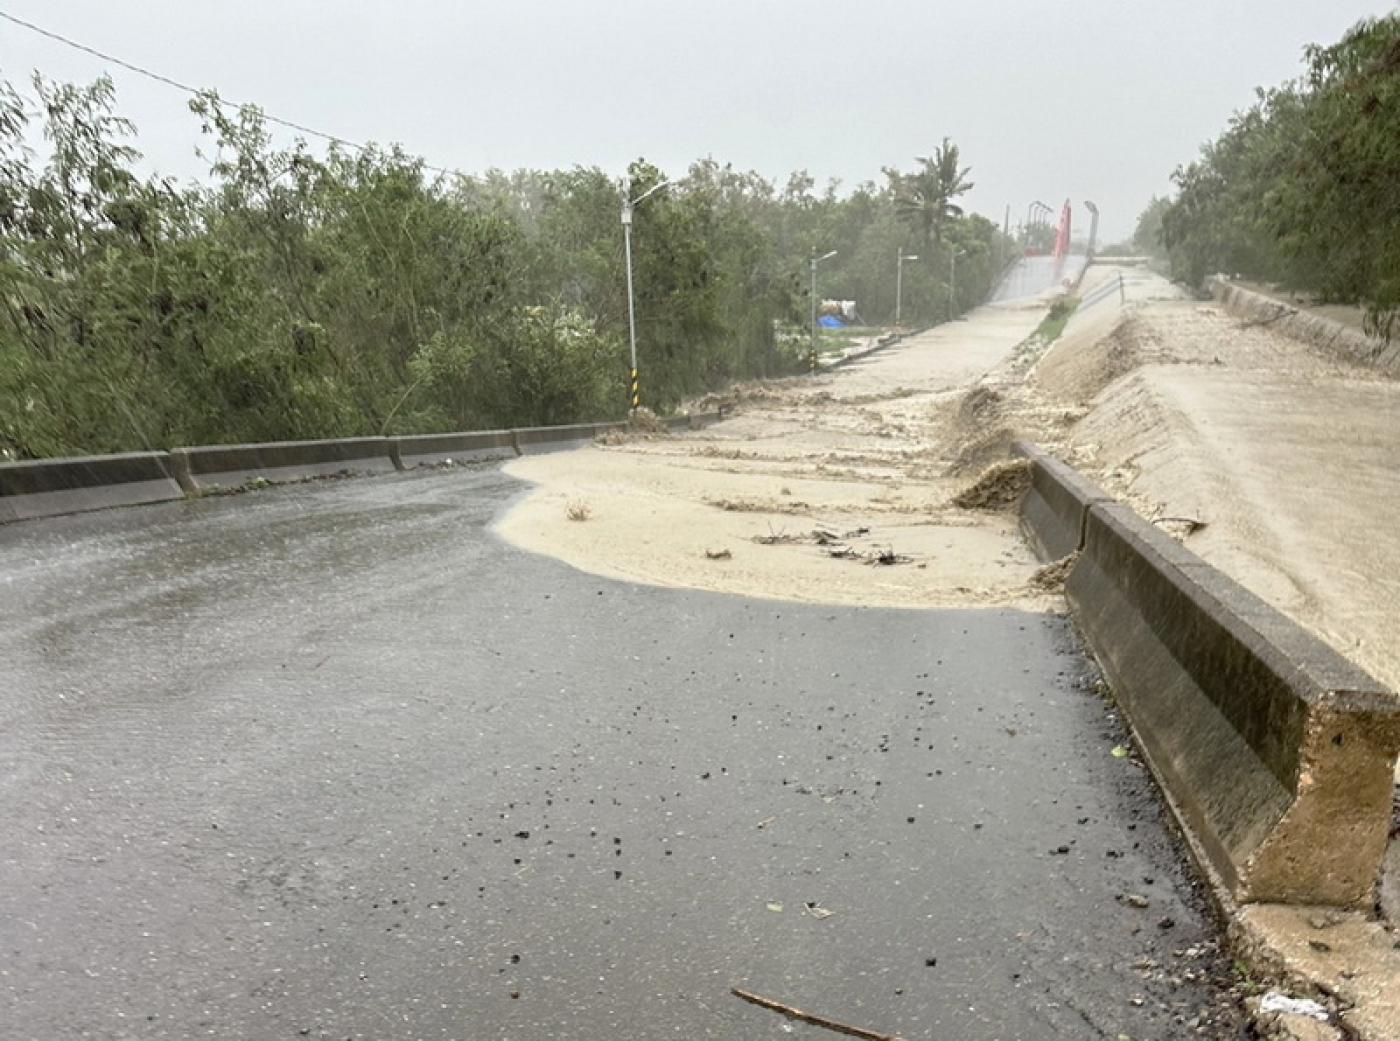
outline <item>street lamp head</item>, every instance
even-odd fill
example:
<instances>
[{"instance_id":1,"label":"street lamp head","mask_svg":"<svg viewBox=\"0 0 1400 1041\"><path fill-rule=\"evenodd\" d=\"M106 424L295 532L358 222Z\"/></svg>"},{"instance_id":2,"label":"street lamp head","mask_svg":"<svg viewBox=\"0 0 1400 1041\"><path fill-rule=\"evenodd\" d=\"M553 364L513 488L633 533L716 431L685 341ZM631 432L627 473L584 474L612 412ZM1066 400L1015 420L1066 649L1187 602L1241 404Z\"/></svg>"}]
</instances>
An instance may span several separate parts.
<instances>
[{"instance_id":1,"label":"street lamp head","mask_svg":"<svg viewBox=\"0 0 1400 1041\"><path fill-rule=\"evenodd\" d=\"M1086 200L1084 203L1085 207L1089 210L1091 214L1098 215L1098 208L1094 202Z\"/></svg>"},{"instance_id":2,"label":"street lamp head","mask_svg":"<svg viewBox=\"0 0 1400 1041\"><path fill-rule=\"evenodd\" d=\"M836 250L831 250L820 257L816 258L817 262L821 262L829 259L837 255L838 251Z\"/></svg>"},{"instance_id":3,"label":"street lamp head","mask_svg":"<svg viewBox=\"0 0 1400 1041\"><path fill-rule=\"evenodd\" d=\"M674 182L668 179L660 182L640 195L630 201L630 204L634 206L656 192L671 186Z\"/></svg>"},{"instance_id":4,"label":"street lamp head","mask_svg":"<svg viewBox=\"0 0 1400 1041\"><path fill-rule=\"evenodd\" d=\"M919 260L919 255L915 254L901 254L901 260Z\"/></svg>"}]
</instances>

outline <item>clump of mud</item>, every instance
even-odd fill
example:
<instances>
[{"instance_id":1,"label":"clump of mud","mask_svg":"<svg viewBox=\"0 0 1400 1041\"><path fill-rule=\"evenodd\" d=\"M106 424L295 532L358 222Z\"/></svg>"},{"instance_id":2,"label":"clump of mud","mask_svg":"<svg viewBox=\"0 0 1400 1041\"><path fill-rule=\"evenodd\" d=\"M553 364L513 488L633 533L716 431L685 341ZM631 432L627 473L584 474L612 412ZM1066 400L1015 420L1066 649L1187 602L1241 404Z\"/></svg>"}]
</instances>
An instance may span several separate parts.
<instances>
[{"instance_id":1,"label":"clump of mud","mask_svg":"<svg viewBox=\"0 0 1400 1041\"><path fill-rule=\"evenodd\" d=\"M643 406L634 410L628 418L628 431L649 435L663 435L669 432L652 410Z\"/></svg>"},{"instance_id":2,"label":"clump of mud","mask_svg":"<svg viewBox=\"0 0 1400 1041\"><path fill-rule=\"evenodd\" d=\"M748 404L814 404L832 401L834 397L828 392L824 391L813 394L801 393L810 390L810 383L806 378L790 377L737 383L723 390L707 394L689 403L690 411L708 412L720 409L727 411Z\"/></svg>"},{"instance_id":3,"label":"clump of mud","mask_svg":"<svg viewBox=\"0 0 1400 1041\"><path fill-rule=\"evenodd\" d=\"M958 410L960 419L981 424L986 422L992 417L1000 414L1003 397L997 390L980 383L966 394L960 401Z\"/></svg>"},{"instance_id":4,"label":"clump of mud","mask_svg":"<svg viewBox=\"0 0 1400 1041\"><path fill-rule=\"evenodd\" d=\"M606 446L619 446L640 440L646 441L669 437L671 432L651 410L644 406L635 410L629 417L625 428L615 428L604 431L595 437L595 443Z\"/></svg>"},{"instance_id":5,"label":"clump of mud","mask_svg":"<svg viewBox=\"0 0 1400 1041\"><path fill-rule=\"evenodd\" d=\"M1028 583L1033 590L1044 593L1058 593L1063 592L1065 584L1078 556L1075 552L1044 565L1033 573Z\"/></svg>"},{"instance_id":6,"label":"clump of mud","mask_svg":"<svg viewBox=\"0 0 1400 1041\"><path fill-rule=\"evenodd\" d=\"M1008 511L1014 509L1030 485L1030 465L1027 460L1019 459L996 463L986 468L973 484L956 494L952 499L952 504L961 509L995 511Z\"/></svg>"},{"instance_id":7,"label":"clump of mud","mask_svg":"<svg viewBox=\"0 0 1400 1041\"><path fill-rule=\"evenodd\" d=\"M953 458L946 469L949 475L956 476L981 471L1008 455L1018 435L1008 426L994 426L961 441Z\"/></svg>"}]
</instances>

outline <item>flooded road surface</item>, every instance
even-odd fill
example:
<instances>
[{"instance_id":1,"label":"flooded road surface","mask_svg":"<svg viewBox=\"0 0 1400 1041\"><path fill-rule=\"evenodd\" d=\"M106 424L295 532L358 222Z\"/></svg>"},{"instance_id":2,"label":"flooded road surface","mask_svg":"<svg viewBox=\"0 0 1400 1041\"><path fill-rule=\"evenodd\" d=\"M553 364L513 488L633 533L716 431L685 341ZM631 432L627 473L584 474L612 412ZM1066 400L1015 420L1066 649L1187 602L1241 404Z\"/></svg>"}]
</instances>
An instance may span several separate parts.
<instances>
[{"instance_id":1,"label":"flooded road surface","mask_svg":"<svg viewBox=\"0 0 1400 1041\"><path fill-rule=\"evenodd\" d=\"M729 996L734 984L855 1025L918 1039L1234 1036L1228 1003L1215 987L1212 937L1142 768L1110 751L1123 741L1062 618L1009 611L911 611L807 606L611 582L505 546L487 526L521 486L492 469L326 483L0 528L0 1030L5 1038L569 1039L786 1037L787 1020Z\"/></svg>"}]
</instances>

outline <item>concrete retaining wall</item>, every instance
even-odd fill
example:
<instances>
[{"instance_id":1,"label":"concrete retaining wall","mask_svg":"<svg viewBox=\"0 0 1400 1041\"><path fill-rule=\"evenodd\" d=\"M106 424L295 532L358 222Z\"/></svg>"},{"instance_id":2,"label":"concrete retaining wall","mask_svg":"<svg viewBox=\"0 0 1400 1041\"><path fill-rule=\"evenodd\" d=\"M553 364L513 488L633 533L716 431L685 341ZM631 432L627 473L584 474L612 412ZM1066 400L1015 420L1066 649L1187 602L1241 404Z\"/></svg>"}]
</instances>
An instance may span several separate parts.
<instances>
[{"instance_id":1,"label":"concrete retaining wall","mask_svg":"<svg viewBox=\"0 0 1400 1041\"><path fill-rule=\"evenodd\" d=\"M170 457L159 451L99 456L29 461L0 464L0 523L113 507L181 499L184 494L175 477Z\"/></svg>"},{"instance_id":2,"label":"concrete retaining wall","mask_svg":"<svg viewBox=\"0 0 1400 1041\"><path fill-rule=\"evenodd\" d=\"M401 436L388 439L391 460L400 469L449 463L479 462L513 457L517 455L513 433L509 430Z\"/></svg>"},{"instance_id":3,"label":"concrete retaining wall","mask_svg":"<svg viewBox=\"0 0 1400 1041\"><path fill-rule=\"evenodd\" d=\"M314 477L387 472L396 468L390 454L389 440L381 437L176 448L170 453L179 482L190 492L239 487L254 479L276 482L301 480Z\"/></svg>"},{"instance_id":4,"label":"concrete retaining wall","mask_svg":"<svg viewBox=\"0 0 1400 1041\"><path fill-rule=\"evenodd\" d=\"M1267 325L1293 338L1318 347L1347 359L1392 373L1400 374L1400 340L1388 343L1381 339L1368 336L1362 331L1338 321L1314 314L1263 294L1240 287L1220 278L1210 281L1211 294L1229 312L1239 317Z\"/></svg>"},{"instance_id":5,"label":"concrete retaining wall","mask_svg":"<svg viewBox=\"0 0 1400 1041\"><path fill-rule=\"evenodd\" d=\"M1219 875L1239 900L1365 907L1373 899L1390 822L1393 769L1400 744L1400 699L1318 639L1063 465L1050 466L1032 456L1048 486L1067 473L1075 479L1043 497L1041 512L1028 494L1023 522L1043 545L1063 545L1073 527L1074 503L1083 507L1083 539L1065 589L1074 615L1174 807Z\"/></svg>"}]
</instances>

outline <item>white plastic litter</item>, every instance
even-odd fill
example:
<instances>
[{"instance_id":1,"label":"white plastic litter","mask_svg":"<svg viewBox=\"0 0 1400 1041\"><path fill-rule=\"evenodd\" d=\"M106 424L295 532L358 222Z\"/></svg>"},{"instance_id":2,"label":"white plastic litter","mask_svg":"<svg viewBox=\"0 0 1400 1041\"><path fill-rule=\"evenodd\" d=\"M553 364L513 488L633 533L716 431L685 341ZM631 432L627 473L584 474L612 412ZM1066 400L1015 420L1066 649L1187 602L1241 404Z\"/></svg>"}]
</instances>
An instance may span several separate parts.
<instances>
[{"instance_id":1,"label":"white plastic litter","mask_svg":"<svg viewBox=\"0 0 1400 1041\"><path fill-rule=\"evenodd\" d=\"M1282 1013L1302 1015L1325 1022L1330 1018L1326 1008L1314 1000L1308 999L1294 998L1277 991L1269 991L1261 1000L1260 1011L1266 1013Z\"/></svg>"}]
</instances>

